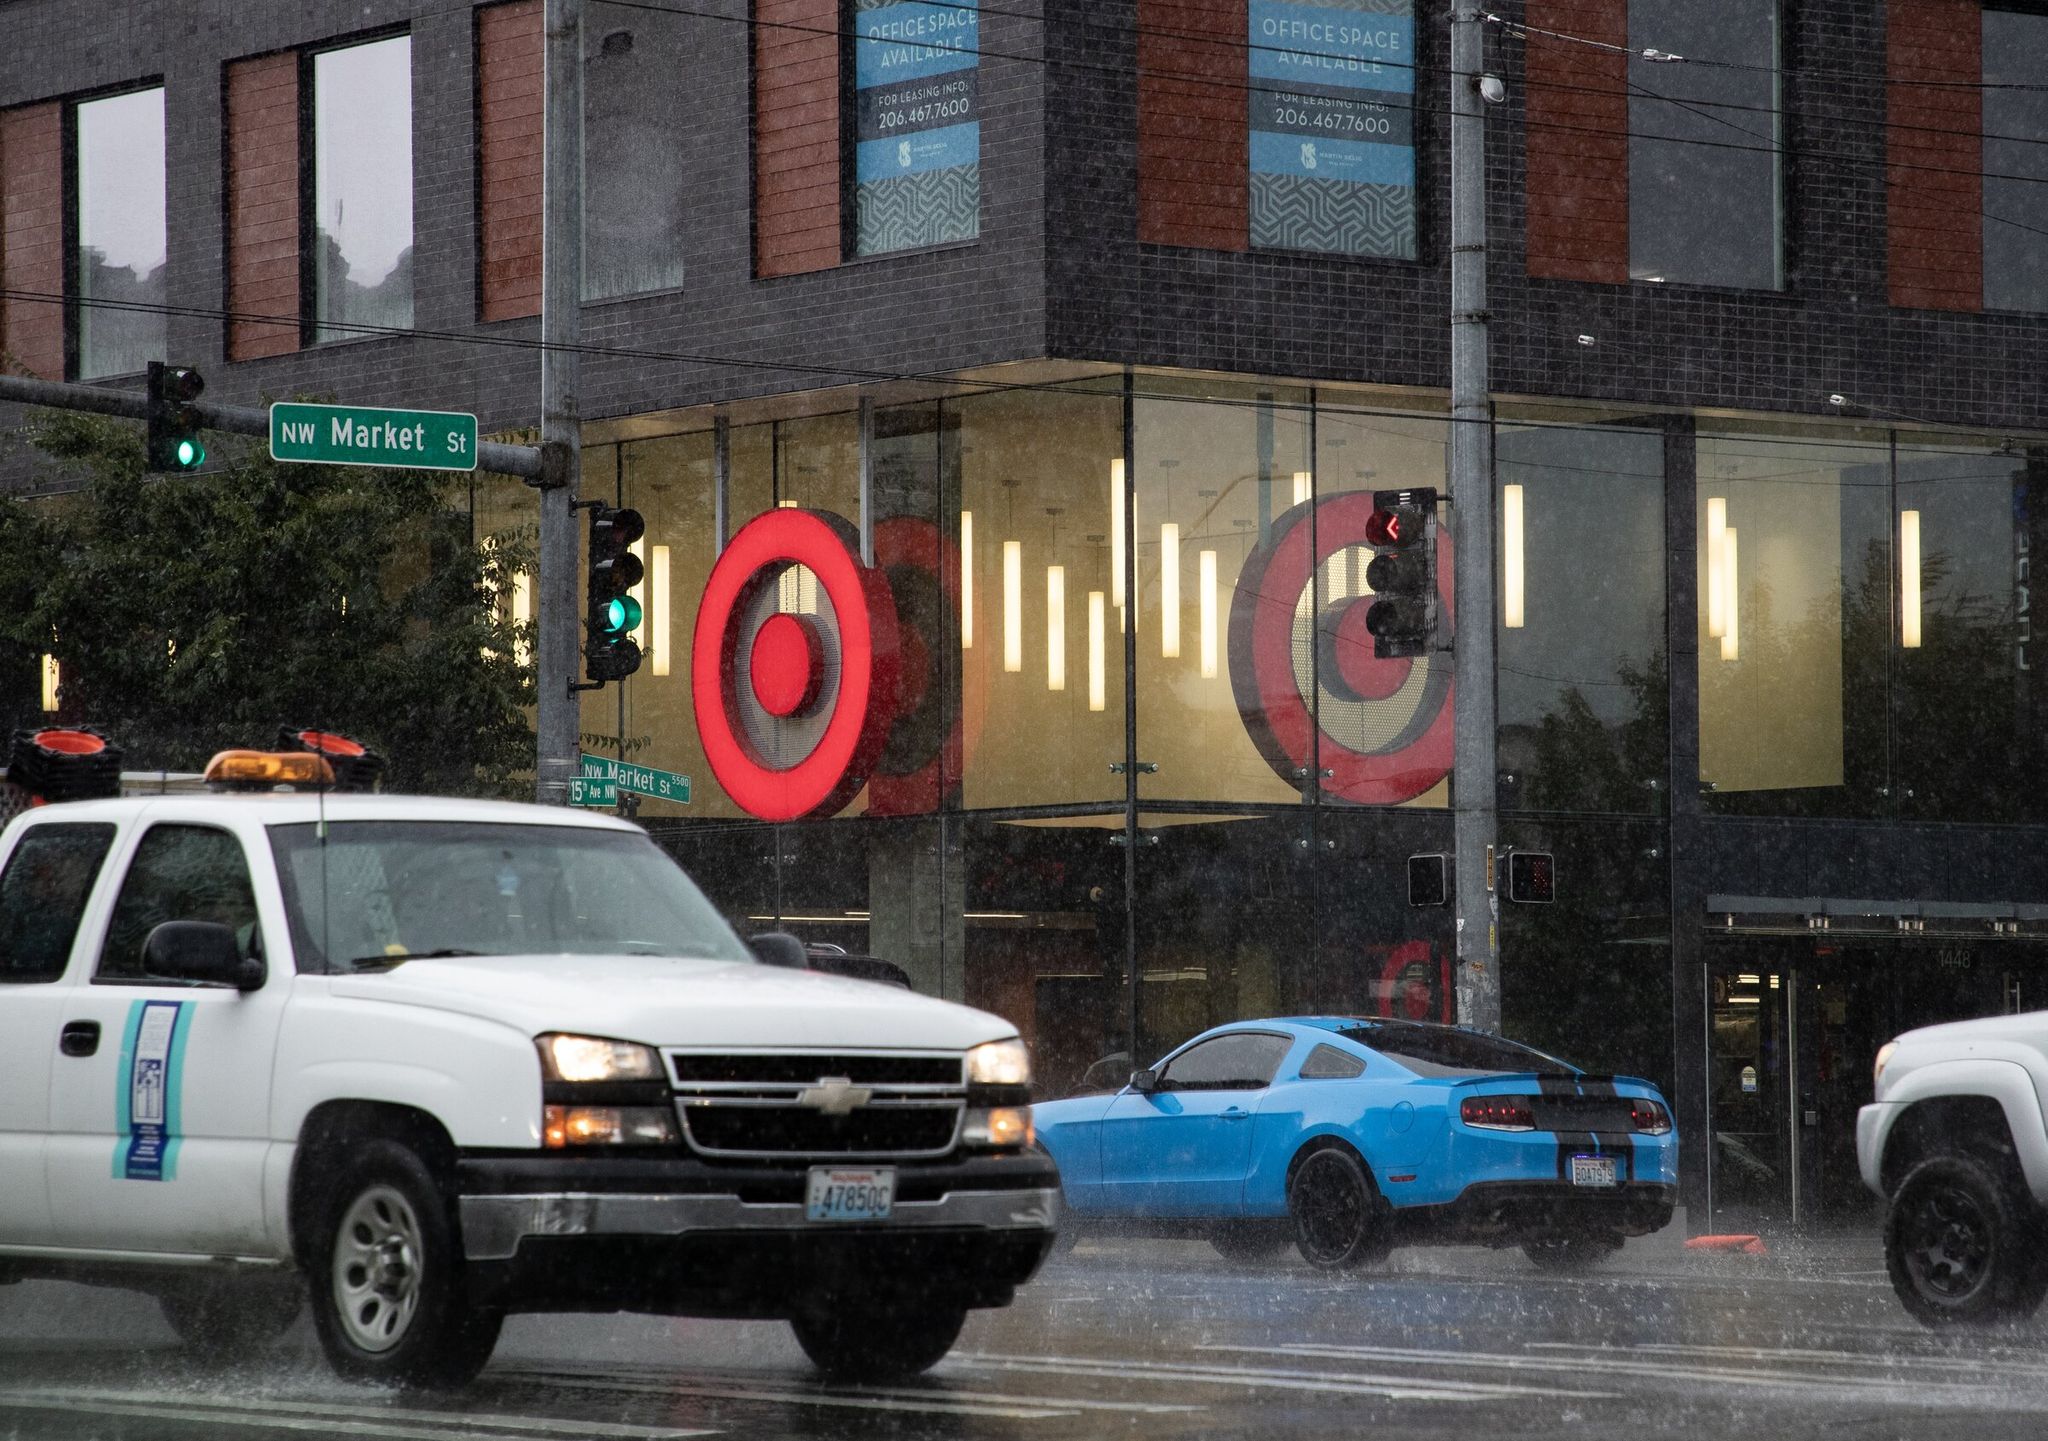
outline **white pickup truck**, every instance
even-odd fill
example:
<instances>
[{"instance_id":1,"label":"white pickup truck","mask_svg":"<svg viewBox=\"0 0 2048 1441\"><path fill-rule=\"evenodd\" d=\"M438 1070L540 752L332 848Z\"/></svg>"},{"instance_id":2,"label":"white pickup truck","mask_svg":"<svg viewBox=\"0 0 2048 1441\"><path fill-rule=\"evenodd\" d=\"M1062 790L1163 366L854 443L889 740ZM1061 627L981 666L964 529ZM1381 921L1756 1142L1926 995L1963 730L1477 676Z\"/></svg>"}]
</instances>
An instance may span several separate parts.
<instances>
[{"instance_id":1,"label":"white pickup truck","mask_svg":"<svg viewBox=\"0 0 2048 1441\"><path fill-rule=\"evenodd\" d=\"M1052 1246L1059 1182L1050 1161L1030 1144L1027 1053L1013 1026L995 1016L877 984L762 963L645 833L614 818L514 804L270 790L252 793L70 801L26 811L0 837L0 1283L50 1277L146 1290L187 1341L232 1355L275 1335L309 1297L325 1354L344 1376L414 1385L461 1384L485 1364L508 1312L606 1311L786 1320L821 1369L851 1376L905 1375L943 1357L971 1308L1006 1305Z\"/></svg>"},{"instance_id":2,"label":"white pickup truck","mask_svg":"<svg viewBox=\"0 0 2048 1441\"><path fill-rule=\"evenodd\" d=\"M1928 1326L2006 1323L2032 1314L2048 1290L2048 1127L2042 1098L2048 1095L2048 1011L1936 1025L1904 1033L1880 1049L1875 1059L1875 1101L1858 1112L1857 1147L1862 1180L1887 1201L1884 1236L1889 1276L1906 1309Z\"/></svg>"}]
</instances>

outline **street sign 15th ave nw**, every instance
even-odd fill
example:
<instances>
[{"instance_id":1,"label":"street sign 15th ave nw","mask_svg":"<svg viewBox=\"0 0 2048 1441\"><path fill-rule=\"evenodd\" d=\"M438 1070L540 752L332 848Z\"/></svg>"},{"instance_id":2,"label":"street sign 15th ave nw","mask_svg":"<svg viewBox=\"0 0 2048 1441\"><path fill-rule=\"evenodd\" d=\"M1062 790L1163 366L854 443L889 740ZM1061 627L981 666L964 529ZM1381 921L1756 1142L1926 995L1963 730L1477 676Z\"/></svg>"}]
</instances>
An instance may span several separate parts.
<instances>
[{"instance_id":1,"label":"street sign 15th ave nw","mask_svg":"<svg viewBox=\"0 0 2048 1441\"><path fill-rule=\"evenodd\" d=\"M471 471L477 467L478 424L474 414L280 402L270 407L270 453L280 462L368 465L401 468Z\"/></svg>"}]
</instances>

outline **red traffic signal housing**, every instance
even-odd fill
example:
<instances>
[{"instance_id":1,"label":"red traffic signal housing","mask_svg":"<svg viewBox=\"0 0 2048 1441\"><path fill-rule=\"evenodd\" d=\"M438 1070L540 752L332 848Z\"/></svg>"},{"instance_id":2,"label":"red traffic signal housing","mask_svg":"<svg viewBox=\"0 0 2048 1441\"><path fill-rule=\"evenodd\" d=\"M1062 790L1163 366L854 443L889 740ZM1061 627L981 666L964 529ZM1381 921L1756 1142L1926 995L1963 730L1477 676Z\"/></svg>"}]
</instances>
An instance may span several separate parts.
<instances>
[{"instance_id":1,"label":"red traffic signal housing","mask_svg":"<svg viewBox=\"0 0 2048 1441\"><path fill-rule=\"evenodd\" d=\"M1374 638L1374 655L1380 659L1423 656L1432 648L1436 622L1435 531L1436 489L1429 488L1374 492L1375 509L1365 522L1365 540L1379 551L1366 567L1366 584L1375 598L1366 615L1366 628Z\"/></svg>"}]
</instances>

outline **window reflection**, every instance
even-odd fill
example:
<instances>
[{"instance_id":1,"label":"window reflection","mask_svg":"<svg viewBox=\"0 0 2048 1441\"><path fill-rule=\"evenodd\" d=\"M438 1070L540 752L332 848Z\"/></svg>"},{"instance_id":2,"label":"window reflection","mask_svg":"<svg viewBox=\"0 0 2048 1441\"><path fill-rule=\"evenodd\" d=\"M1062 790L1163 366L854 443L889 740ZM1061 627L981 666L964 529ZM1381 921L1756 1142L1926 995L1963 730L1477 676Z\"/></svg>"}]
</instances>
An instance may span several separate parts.
<instances>
[{"instance_id":1,"label":"window reflection","mask_svg":"<svg viewBox=\"0 0 2048 1441\"><path fill-rule=\"evenodd\" d=\"M693 58L683 20L643 8L593 3L584 18L585 56L583 293L586 300L601 300L683 284L684 162L695 146L697 107L674 103L673 86Z\"/></svg>"},{"instance_id":2,"label":"window reflection","mask_svg":"<svg viewBox=\"0 0 2048 1441\"><path fill-rule=\"evenodd\" d=\"M408 328L413 324L413 188L410 38L400 37L316 54L313 58L314 225L313 230L314 340L335 340L361 334L348 326Z\"/></svg>"},{"instance_id":3,"label":"window reflection","mask_svg":"<svg viewBox=\"0 0 2048 1441\"><path fill-rule=\"evenodd\" d=\"M162 311L107 308L94 302L160 307L166 302L165 267L167 257L164 92L161 87L79 104L76 109L76 299L77 375L89 378L138 372L164 355L166 324Z\"/></svg>"}]
</instances>

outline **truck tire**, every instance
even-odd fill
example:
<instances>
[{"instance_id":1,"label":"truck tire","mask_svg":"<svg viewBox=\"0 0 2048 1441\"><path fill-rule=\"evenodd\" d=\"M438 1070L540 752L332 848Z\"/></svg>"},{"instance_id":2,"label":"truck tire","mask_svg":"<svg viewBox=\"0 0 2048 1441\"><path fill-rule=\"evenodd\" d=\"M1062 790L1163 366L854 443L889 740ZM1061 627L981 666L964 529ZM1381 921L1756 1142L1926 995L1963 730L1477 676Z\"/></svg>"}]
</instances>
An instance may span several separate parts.
<instances>
[{"instance_id":1,"label":"truck tire","mask_svg":"<svg viewBox=\"0 0 2048 1441\"><path fill-rule=\"evenodd\" d=\"M1323 1270L1349 1269L1384 1261L1392 1249L1384 1204L1369 1174L1351 1151L1341 1146L1326 1146L1309 1153L1296 1164L1287 1184L1288 1209L1294 1223L1297 1248L1304 1260Z\"/></svg>"},{"instance_id":2,"label":"truck tire","mask_svg":"<svg viewBox=\"0 0 2048 1441\"><path fill-rule=\"evenodd\" d=\"M157 1300L166 1319L188 1349L209 1361L229 1362L247 1358L275 1344L298 1316L305 1296L296 1276L278 1279L213 1280L158 1293Z\"/></svg>"},{"instance_id":3,"label":"truck tire","mask_svg":"<svg viewBox=\"0 0 2048 1441\"><path fill-rule=\"evenodd\" d=\"M450 1199L417 1154L399 1140L373 1139L351 1148L331 1171L337 1179L317 1210L306 1268L316 1330L331 1365L341 1377L403 1386L450 1387L465 1384L483 1368L497 1341L503 1314L470 1306L465 1265Z\"/></svg>"},{"instance_id":4,"label":"truck tire","mask_svg":"<svg viewBox=\"0 0 2048 1441\"><path fill-rule=\"evenodd\" d=\"M1909 1172L1891 1199L1883 1229L1887 1267L1895 1290L1907 1311L1926 1326L1987 1325L2023 1319L2037 1307L2048 1284L2048 1270L2035 1255L2041 1221L2029 1196L1991 1165L1971 1155L1942 1155L1922 1162Z\"/></svg>"},{"instance_id":5,"label":"truck tire","mask_svg":"<svg viewBox=\"0 0 2048 1441\"><path fill-rule=\"evenodd\" d=\"M957 1340L966 1319L965 1307L935 1306L850 1315L824 1315L802 1312L789 1321L799 1343L813 1364L830 1378L853 1381L878 1381L918 1375L942 1359Z\"/></svg>"}]
</instances>

